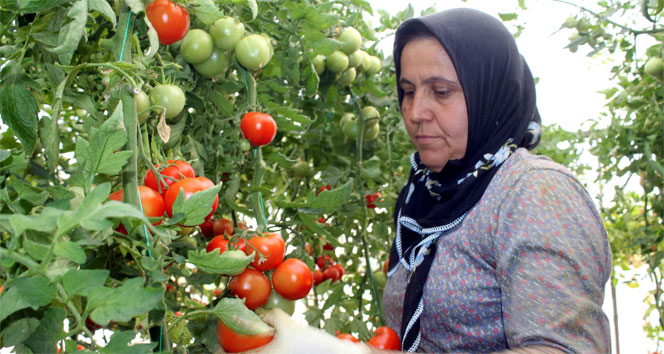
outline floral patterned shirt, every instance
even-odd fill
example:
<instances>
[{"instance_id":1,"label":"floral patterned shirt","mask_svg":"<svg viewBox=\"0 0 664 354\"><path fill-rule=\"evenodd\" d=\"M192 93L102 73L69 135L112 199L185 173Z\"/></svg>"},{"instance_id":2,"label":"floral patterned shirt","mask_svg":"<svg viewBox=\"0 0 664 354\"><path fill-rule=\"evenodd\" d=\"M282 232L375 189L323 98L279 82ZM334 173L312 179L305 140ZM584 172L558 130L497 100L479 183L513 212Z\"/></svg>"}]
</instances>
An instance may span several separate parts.
<instances>
[{"instance_id":1,"label":"floral patterned shirt","mask_svg":"<svg viewBox=\"0 0 664 354\"><path fill-rule=\"evenodd\" d=\"M421 341L419 351L434 352L491 352L531 345L548 345L569 353L610 353L610 332L608 319L602 310L604 287L612 269L611 254L602 220L592 200L578 180L565 168L544 157L533 155L521 147L501 166L479 202L471 209L462 223L437 239L437 252L423 293L424 311L421 317ZM384 293L384 306L387 325L399 332L408 273L401 265L390 274Z\"/></svg>"}]
</instances>

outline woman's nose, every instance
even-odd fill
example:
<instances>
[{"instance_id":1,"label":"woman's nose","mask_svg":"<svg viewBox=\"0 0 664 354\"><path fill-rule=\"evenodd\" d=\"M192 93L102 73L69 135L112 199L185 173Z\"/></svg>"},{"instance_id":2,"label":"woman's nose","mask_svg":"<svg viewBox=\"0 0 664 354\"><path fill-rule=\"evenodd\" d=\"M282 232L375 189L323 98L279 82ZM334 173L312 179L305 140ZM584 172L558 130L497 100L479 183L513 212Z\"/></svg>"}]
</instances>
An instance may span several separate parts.
<instances>
[{"instance_id":1,"label":"woman's nose","mask_svg":"<svg viewBox=\"0 0 664 354\"><path fill-rule=\"evenodd\" d=\"M426 121L431 120L433 116L432 110L430 106L430 103L426 96L421 90L415 93L412 99L410 107L411 113L411 119L414 123L418 123Z\"/></svg>"}]
</instances>

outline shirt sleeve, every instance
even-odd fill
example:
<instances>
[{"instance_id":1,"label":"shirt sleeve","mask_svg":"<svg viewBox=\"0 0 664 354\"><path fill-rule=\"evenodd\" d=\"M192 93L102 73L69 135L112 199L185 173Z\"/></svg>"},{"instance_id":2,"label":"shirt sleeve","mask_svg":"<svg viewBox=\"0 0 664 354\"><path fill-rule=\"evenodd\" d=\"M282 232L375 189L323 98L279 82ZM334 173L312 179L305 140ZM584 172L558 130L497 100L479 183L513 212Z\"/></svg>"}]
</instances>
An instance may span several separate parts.
<instances>
[{"instance_id":1,"label":"shirt sleeve","mask_svg":"<svg viewBox=\"0 0 664 354\"><path fill-rule=\"evenodd\" d=\"M496 273L501 292L504 327L509 349L532 345L544 345L554 347L568 353L611 353L611 346L609 322L602 309L605 285L611 273L611 254L606 233L600 216L590 197L578 180L564 171L553 169L533 169L523 174L507 193L507 197L501 203L495 220L494 255L496 262Z\"/></svg>"}]
</instances>

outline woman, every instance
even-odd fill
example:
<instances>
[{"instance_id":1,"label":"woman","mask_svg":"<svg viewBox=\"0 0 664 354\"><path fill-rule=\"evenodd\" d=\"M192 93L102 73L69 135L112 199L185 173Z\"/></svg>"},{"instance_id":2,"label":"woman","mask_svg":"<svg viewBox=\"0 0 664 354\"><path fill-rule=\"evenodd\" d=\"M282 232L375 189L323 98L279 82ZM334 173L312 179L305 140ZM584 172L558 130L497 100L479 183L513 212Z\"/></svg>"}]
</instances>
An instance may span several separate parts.
<instances>
[{"instance_id":1,"label":"woman","mask_svg":"<svg viewBox=\"0 0 664 354\"><path fill-rule=\"evenodd\" d=\"M396 236L391 251L387 285L384 294L386 323L400 334L403 351L441 352L598 353L610 353L609 323L601 308L605 284L611 272L611 254L601 218L584 188L564 167L527 152L538 144L540 118L536 107L534 80L509 31L496 19L476 10L454 9L404 22L396 32L394 50L398 97L406 129L417 151L410 159L413 170L395 205ZM285 350L364 352L366 347L336 342L309 329L286 330L278 316L268 315L265 319L277 327L276 343L297 343Z\"/></svg>"}]
</instances>

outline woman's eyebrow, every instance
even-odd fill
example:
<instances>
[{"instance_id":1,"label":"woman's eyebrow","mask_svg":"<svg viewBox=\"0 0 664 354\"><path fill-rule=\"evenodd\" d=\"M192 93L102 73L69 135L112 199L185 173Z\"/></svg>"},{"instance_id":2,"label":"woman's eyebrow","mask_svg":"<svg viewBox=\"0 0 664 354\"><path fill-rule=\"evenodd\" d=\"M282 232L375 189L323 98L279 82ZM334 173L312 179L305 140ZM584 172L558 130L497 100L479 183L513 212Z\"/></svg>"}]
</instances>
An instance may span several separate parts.
<instances>
[{"instance_id":1,"label":"woman's eyebrow","mask_svg":"<svg viewBox=\"0 0 664 354\"><path fill-rule=\"evenodd\" d=\"M427 85L434 83L438 83L439 82L450 86L454 88L461 88L460 84L456 81L450 80L445 78L441 76L433 76L424 80L422 84ZM405 78L401 78L399 81L399 85L402 86L405 84L408 84L413 85L413 83L409 80Z\"/></svg>"}]
</instances>

